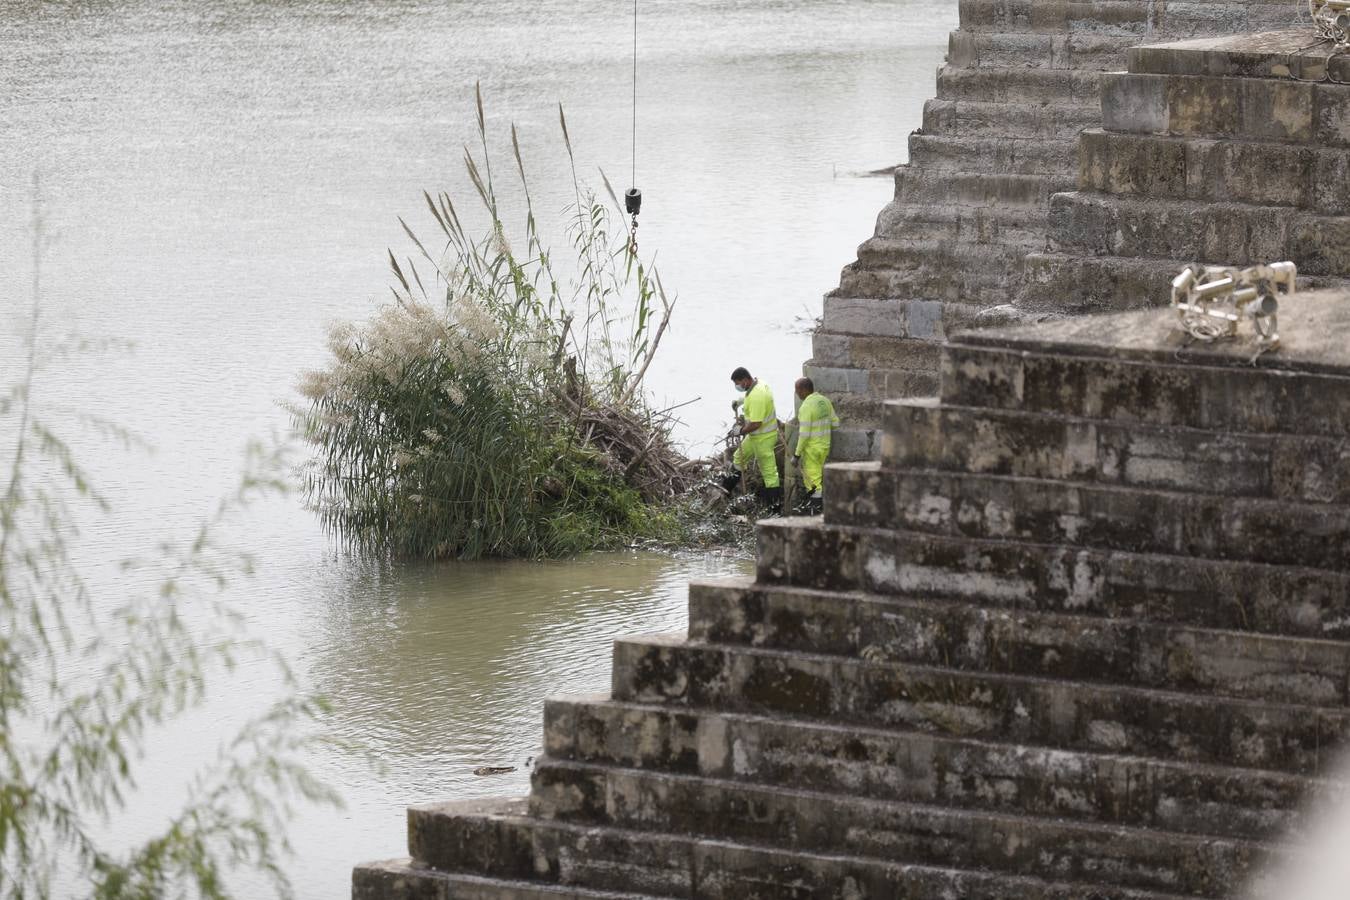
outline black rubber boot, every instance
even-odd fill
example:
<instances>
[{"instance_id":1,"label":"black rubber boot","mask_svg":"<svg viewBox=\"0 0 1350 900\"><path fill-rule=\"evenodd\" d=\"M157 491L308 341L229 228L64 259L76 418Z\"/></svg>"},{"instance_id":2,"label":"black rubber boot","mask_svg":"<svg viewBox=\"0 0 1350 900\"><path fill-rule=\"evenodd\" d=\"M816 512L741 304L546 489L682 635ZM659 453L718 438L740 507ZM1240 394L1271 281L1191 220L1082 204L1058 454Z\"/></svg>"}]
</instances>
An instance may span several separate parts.
<instances>
[{"instance_id":1,"label":"black rubber boot","mask_svg":"<svg viewBox=\"0 0 1350 900\"><path fill-rule=\"evenodd\" d=\"M780 487L766 488L764 498L765 504L769 509L770 513L774 515L781 515L783 503L783 488L779 486Z\"/></svg>"},{"instance_id":2,"label":"black rubber boot","mask_svg":"<svg viewBox=\"0 0 1350 900\"><path fill-rule=\"evenodd\" d=\"M730 495L734 495L736 491L739 487L742 479L742 472L738 469L734 469L728 473L721 476L720 483L724 491Z\"/></svg>"}]
</instances>

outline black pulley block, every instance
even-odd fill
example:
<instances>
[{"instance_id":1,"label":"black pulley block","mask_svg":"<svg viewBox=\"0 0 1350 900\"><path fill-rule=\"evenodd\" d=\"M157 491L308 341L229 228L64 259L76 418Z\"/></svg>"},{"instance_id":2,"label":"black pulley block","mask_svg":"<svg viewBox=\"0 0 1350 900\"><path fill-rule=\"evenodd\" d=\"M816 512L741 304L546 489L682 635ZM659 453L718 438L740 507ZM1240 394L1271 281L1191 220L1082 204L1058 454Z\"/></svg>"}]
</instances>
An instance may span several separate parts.
<instances>
[{"instance_id":1,"label":"black pulley block","mask_svg":"<svg viewBox=\"0 0 1350 900\"><path fill-rule=\"evenodd\" d=\"M626 213L637 216L640 212L642 200L642 194L640 190L635 187L627 190L624 196Z\"/></svg>"}]
</instances>

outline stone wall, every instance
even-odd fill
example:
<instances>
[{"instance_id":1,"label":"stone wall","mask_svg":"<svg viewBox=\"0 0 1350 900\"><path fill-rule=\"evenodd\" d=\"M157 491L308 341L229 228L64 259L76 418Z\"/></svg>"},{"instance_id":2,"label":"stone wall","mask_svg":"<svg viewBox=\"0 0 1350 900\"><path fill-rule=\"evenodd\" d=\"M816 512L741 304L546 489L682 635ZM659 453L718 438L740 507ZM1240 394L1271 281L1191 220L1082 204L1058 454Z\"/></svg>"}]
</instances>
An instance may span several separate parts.
<instances>
[{"instance_id":1,"label":"stone wall","mask_svg":"<svg viewBox=\"0 0 1350 900\"><path fill-rule=\"evenodd\" d=\"M1006 307L1019 299L1026 255L1046 252L1050 229L1050 197L1078 186L1077 136L1083 129L1101 126L1100 73L1124 68L1126 48L1150 41L1258 31L1289 24L1301 16L1299 4L1216 0L962 0L959 29L951 34L947 63L937 76L937 96L926 104L922 129L910 137L909 163L897 169L895 199L879 215L874 236L860 246L857 260L845 268L839 286L825 298L823 322L813 341L813 356L804 369L832 397L845 425L834 446L834 459L875 458L880 450L881 401L937 391L937 346L955 328L1006 321L1019 311ZM1087 306L1062 294L1042 292L1032 308L1077 312ZM1045 280L1043 260L1037 260L1037 278Z\"/></svg>"},{"instance_id":2,"label":"stone wall","mask_svg":"<svg viewBox=\"0 0 1350 900\"><path fill-rule=\"evenodd\" d=\"M903 322L931 335L851 337L927 349L936 395L879 403L879 459L827 465L824 516L760 521L755 576L691 585L688 632L616 640L611 692L549 700L529 797L421 805L408 810L408 857L356 867L353 900L732 898L736 900L1169 900L1242 897L1289 900L1261 882L1265 865L1292 861L1289 840L1308 826L1309 799L1345 796L1350 787L1335 770L1350 726L1350 296L1345 287L1287 297L1275 350L1247 340L1194 343L1170 310L1146 309L947 334L941 317L960 303L902 305ZM1271 221L1291 223L1280 238L1324 249L1309 268L1337 272L1350 230L1344 180L1323 188L1318 172L1338 172L1350 147L1341 137L1350 59L1334 61L1330 79L1288 83L1287 71L1314 64L1282 37L1262 36L1145 48L1131 54L1129 74L1108 78L1106 128L1084 138L1083 192L1054 195L1050 211L1092 209L1080 248L1044 264L1175 264L1167 254L1116 255L1114 241L1208 241L1204 222L1242 222L1252 242ZM1173 204L1194 217L1128 222L1125 212ZM1257 258L1273 247L1223 242ZM1066 287L1058 303L1070 309L1082 286ZM1216 184L1239 199L1213 200Z\"/></svg>"},{"instance_id":3,"label":"stone wall","mask_svg":"<svg viewBox=\"0 0 1350 900\"><path fill-rule=\"evenodd\" d=\"M1318 45L1306 27L1130 50L1127 71L1102 76L1104 127L1083 132L1079 142L1080 189L1051 197L1048 252L1029 254L1018 304L1023 308L1067 312L1136 308L1169 297L1169 280L1186 262L1201 261L1241 266L1293 259L1305 286L1340 282L1350 269L1350 85L1339 78L1350 65L1350 57L1328 58L1328 46Z\"/></svg>"},{"instance_id":4,"label":"stone wall","mask_svg":"<svg viewBox=\"0 0 1350 900\"><path fill-rule=\"evenodd\" d=\"M1157 310L958 335L941 349L939 397L888 403L881 460L828 466L825 517L760 522L756 576L691 585L688 633L619 639L609 695L553 698L544 709L544 756L537 760L529 798L429 804L409 810L409 858L361 866L354 873L354 900L481 898L734 898L738 900L1170 900L1238 897L1269 862L1289 859L1285 839L1306 825L1309 799L1346 793L1333 771L1350 716L1350 294L1304 294L1285 316L1283 347L1252 362L1251 345L1190 346L1169 312Z\"/></svg>"}]
</instances>

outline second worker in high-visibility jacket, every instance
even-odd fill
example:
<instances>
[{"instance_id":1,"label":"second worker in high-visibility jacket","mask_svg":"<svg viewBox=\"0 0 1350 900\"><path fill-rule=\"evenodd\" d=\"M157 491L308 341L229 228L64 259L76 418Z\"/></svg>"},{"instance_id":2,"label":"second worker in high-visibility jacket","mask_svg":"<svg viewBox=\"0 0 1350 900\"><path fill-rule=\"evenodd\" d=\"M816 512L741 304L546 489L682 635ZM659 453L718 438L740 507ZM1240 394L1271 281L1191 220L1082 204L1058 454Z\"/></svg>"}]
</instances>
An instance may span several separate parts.
<instances>
[{"instance_id":1,"label":"second worker in high-visibility jacket","mask_svg":"<svg viewBox=\"0 0 1350 900\"><path fill-rule=\"evenodd\" d=\"M770 508L781 509L782 492L775 455L778 424L773 398L768 385L752 377L747 369L739 367L733 371L731 378L738 390L746 395L740 409L745 423L739 428L743 440L734 454L733 464L742 471L750 458L755 460L762 476L765 490L763 500Z\"/></svg>"},{"instance_id":2,"label":"second worker in high-visibility jacket","mask_svg":"<svg viewBox=\"0 0 1350 900\"><path fill-rule=\"evenodd\" d=\"M833 430L839 426L839 420L829 399L816 391L811 378L801 378L795 384L795 392L800 402L797 414L798 434L795 455L801 467L803 485L808 496L808 503L812 510L818 512L823 503L822 489L824 465L829 455Z\"/></svg>"}]
</instances>

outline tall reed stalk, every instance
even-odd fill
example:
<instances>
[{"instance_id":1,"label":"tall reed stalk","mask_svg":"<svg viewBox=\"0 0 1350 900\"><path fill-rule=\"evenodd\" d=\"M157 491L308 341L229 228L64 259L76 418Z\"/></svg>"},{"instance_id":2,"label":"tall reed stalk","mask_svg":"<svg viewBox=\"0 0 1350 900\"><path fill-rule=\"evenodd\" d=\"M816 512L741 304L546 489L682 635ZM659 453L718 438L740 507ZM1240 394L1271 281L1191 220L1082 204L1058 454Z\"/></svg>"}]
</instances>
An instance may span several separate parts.
<instances>
[{"instance_id":1,"label":"tall reed stalk","mask_svg":"<svg viewBox=\"0 0 1350 900\"><path fill-rule=\"evenodd\" d=\"M327 524L357 546L420 557L557 556L631 539L668 535L674 521L655 505L685 490L695 473L669 441L669 417L651 411L642 386L675 306L656 273L631 247L612 188L603 181L613 208L599 201L577 174L575 156L561 107L558 122L571 169L573 200L566 213L567 265L559 267L541 235L516 128L510 130L511 156L523 195L523 241L511 241L495 181L481 91L476 96L478 150L464 149L464 166L488 226L475 234L448 193L423 194L439 233L434 254L403 219L399 219L416 252L402 261L389 251L393 299L363 326L341 325L330 334L328 367L306 375L301 390L310 403L297 414L317 453L305 476L305 488Z\"/></svg>"}]
</instances>

